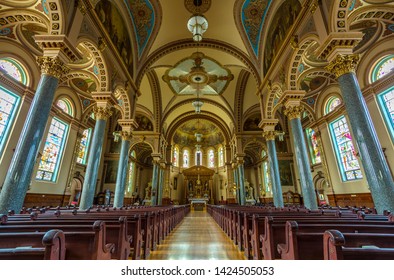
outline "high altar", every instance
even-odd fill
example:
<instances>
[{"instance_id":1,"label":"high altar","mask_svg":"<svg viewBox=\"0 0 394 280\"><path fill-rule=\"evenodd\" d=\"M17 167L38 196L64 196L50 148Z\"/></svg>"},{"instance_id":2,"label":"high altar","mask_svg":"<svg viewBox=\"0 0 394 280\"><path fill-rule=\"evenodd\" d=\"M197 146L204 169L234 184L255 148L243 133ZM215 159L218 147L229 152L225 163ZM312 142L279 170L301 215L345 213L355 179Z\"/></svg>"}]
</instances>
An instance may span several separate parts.
<instances>
[{"instance_id":1,"label":"high altar","mask_svg":"<svg viewBox=\"0 0 394 280\"><path fill-rule=\"evenodd\" d=\"M214 170L198 165L184 170L183 173L185 177L185 181L184 181L186 192L186 199L191 205L193 210L200 211L206 209L206 204L213 203L213 196L212 189L213 183L212 179L214 174Z\"/></svg>"}]
</instances>

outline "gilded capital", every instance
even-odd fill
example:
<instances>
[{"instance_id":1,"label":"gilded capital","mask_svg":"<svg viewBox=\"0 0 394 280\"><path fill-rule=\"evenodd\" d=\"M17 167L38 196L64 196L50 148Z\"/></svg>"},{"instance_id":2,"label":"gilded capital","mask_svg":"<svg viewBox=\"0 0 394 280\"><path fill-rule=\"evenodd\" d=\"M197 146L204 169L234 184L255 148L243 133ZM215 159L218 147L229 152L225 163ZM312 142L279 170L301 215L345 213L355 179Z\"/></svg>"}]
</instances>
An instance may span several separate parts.
<instances>
[{"instance_id":1,"label":"gilded capital","mask_svg":"<svg viewBox=\"0 0 394 280\"><path fill-rule=\"evenodd\" d=\"M39 66L41 69L41 73L53 76L59 79L64 75L68 74L69 70L69 69L58 57L40 56L38 57L37 58L37 62Z\"/></svg>"},{"instance_id":2,"label":"gilded capital","mask_svg":"<svg viewBox=\"0 0 394 280\"><path fill-rule=\"evenodd\" d=\"M274 131L264 131L263 133L263 137L267 140L265 141L270 141L275 140L276 132Z\"/></svg>"},{"instance_id":3,"label":"gilded capital","mask_svg":"<svg viewBox=\"0 0 394 280\"><path fill-rule=\"evenodd\" d=\"M284 113L288 118L290 120L297 118L301 118L301 114L303 113L304 109L305 108L301 105L299 106L293 106L289 107L284 110Z\"/></svg>"},{"instance_id":4,"label":"gilded capital","mask_svg":"<svg viewBox=\"0 0 394 280\"><path fill-rule=\"evenodd\" d=\"M122 140L126 141L130 141L132 139L132 135L131 132L126 131L122 131L121 134Z\"/></svg>"},{"instance_id":5,"label":"gilded capital","mask_svg":"<svg viewBox=\"0 0 394 280\"><path fill-rule=\"evenodd\" d=\"M94 109L94 113L97 121L98 120L107 120L112 114L112 112L110 108L106 107L96 107Z\"/></svg>"},{"instance_id":6,"label":"gilded capital","mask_svg":"<svg viewBox=\"0 0 394 280\"><path fill-rule=\"evenodd\" d=\"M359 61L359 56L358 54L348 55L340 55L340 54L324 68L334 74L338 78L343 75L349 73L355 73L356 68Z\"/></svg>"}]
</instances>

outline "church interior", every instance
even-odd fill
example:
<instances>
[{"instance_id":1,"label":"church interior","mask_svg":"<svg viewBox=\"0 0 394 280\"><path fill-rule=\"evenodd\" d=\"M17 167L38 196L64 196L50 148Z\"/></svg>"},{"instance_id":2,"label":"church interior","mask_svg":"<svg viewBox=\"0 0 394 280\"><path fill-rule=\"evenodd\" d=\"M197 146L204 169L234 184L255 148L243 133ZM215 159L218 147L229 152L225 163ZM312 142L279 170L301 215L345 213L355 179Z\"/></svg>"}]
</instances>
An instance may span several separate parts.
<instances>
[{"instance_id":1,"label":"church interior","mask_svg":"<svg viewBox=\"0 0 394 280\"><path fill-rule=\"evenodd\" d=\"M39 221L41 215L49 217L74 217L89 213L100 221L99 213L114 211L118 216L141 215L138 228L147 227L141 237L136 230L127 255L118 258L140 259L209 258L241 259L294 258L296 253L289 253L282 242L271 253L260 236L257 216L302 214L321 215L382 223L387 236L380 246L391 247L383 258L394 259L394 180L394 2L384 0L63 0L0 0L0 216L0 260L7 227L26 219ZM181 254L183 244L194 244L195 239L204 241L187 256ZM70 238L65 226L63 232L56 232L56 238ZM203 255L217 245L218 255ZM193 237L178 230L180 226L193 233ZM284 224L298 216L284 219Z\"/></svg>"}]
</instances>

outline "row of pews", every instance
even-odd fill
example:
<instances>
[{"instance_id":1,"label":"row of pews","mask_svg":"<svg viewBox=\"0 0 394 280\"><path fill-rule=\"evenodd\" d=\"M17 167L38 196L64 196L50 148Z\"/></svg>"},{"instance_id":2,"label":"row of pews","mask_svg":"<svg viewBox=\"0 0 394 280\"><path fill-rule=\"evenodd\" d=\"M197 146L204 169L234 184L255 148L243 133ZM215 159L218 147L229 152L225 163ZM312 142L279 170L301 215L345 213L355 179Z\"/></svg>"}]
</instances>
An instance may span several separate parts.
<instances>
[{"instance_id":1,"label":"row of pews","mask_svg":"<svg viewBox=\"0 0 394 280\"><path fill-rule=\"evenodd\" d=\"M207 210L217 223L240 250L244 252L245 258L257 260L261 259L272 260L276 259L295 260L319 260L368 259L394 259L394 216L386 211L382 216L370 209L344 208L326 208L313 211L298 207L286 207L280 208L260 206L245 206L231 205L221 206L209 205Z\"/></svg>"},{"instance_id":2,"label":"row of pews","mask_svg":"<svg viewBox=\"0 0 394 280\"><path fill-rule=\"evenodd\" d=\"M186 215L190 210L190 205L178 205L174 206L133 206L119 208L96 206L84 211L74 207L38 208L23 209L18 215L11 211L6 215L0 215L0 259L7 260L107 260L113 259L122 260L131 259L136 260L148 258L152 250L156 250L157 246L162 243L165 238Z\"/></svg>"}]
</instances>

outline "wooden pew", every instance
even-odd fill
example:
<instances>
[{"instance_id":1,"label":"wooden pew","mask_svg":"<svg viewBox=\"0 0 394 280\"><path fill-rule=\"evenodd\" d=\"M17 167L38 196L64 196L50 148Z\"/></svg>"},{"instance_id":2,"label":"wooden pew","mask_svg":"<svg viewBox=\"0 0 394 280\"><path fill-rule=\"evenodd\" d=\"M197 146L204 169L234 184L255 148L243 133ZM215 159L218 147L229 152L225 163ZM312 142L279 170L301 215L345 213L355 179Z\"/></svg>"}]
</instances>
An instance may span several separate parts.
<instances>
[{"instance_id":1,"label":"wooden pew","mask_svg":"<svg viewBox=\"0 0 394 280\"><path fill-rule=\"evenodd\" d=\"M25 232L17 233L13 232L7 233L0 233L0 260L64 260L66 252L65 245L65 236L61 230L50 230L46 232Z\"/></svg>"},{"instance_id":2,"label":"wooden pew","mask_svg":"<svg viewBox=\"0 0 394 280\"><path fill-rule=\"evenodd\" d=\"M61 229L65 234L66 259L75 260L108 260L112 258L112 254L115 250L115 244L106 242L106 231L105 222L101 221L96 221L91 225L56 225L57 229ZM36 225L32 224L30 225L4 225L0 226L0 232L4 233L23 232L45 232L51 229L55 229L53 225Z\"/></svg>"},{"instance_id":3,"label":"wooden pew","mask_svg":"<svg viewBox=\"0 0 394 280\"><path fill-rule=\"evenodd\" d=\"M268 216L270 217L265 217L264 224L264 231L260 233L259 238L261 242L261 249L263 258L268 260L279 259L280 255L277 249L278 244L285 243L286 237L286 223L289 219L289 217L278 217ZM361 220L358 218L354 218L350 216L340 217L326 217L328 216L314 217L305 216L303 217L290 217L292 219L300 223L304 223L317 224L321 223L330 224L346 224L350 223L355 224L359 224L394 225L394 222L391 222L390 217L386 217L386 221L381 220L380 216L377 220L372 220L372 217L367 220ZM260 219L258 223L261 223Z\"/></svg>"},{"instance_id":4,"label":"wooden pew","mask_svg":"<svg viewBox=\"0 0 394 280\"><path fill-rule=\"evenodd\" d=\"M278 244L277 248L282 259L291 260L296 260L300 259L305 260L320 260L324 259L323 244L323 235L326 230L336 229L346 233L377 233L394 234L394 225L357 224L311 224L299 224L295 221L286 221L286 242L284 243Z\"/></svg>"},{"instance_id":5,"label":"wooden pew","mask_svg":"<svg viewBox=\"0 0 394 280\"><path fill-rule=\"evenodd\" d=\"M394 234L361 233L343 233L337 230L329 230L324 232L323 241L324 259L327 260L394 260Z\"/></svg>"}]
</instances>

